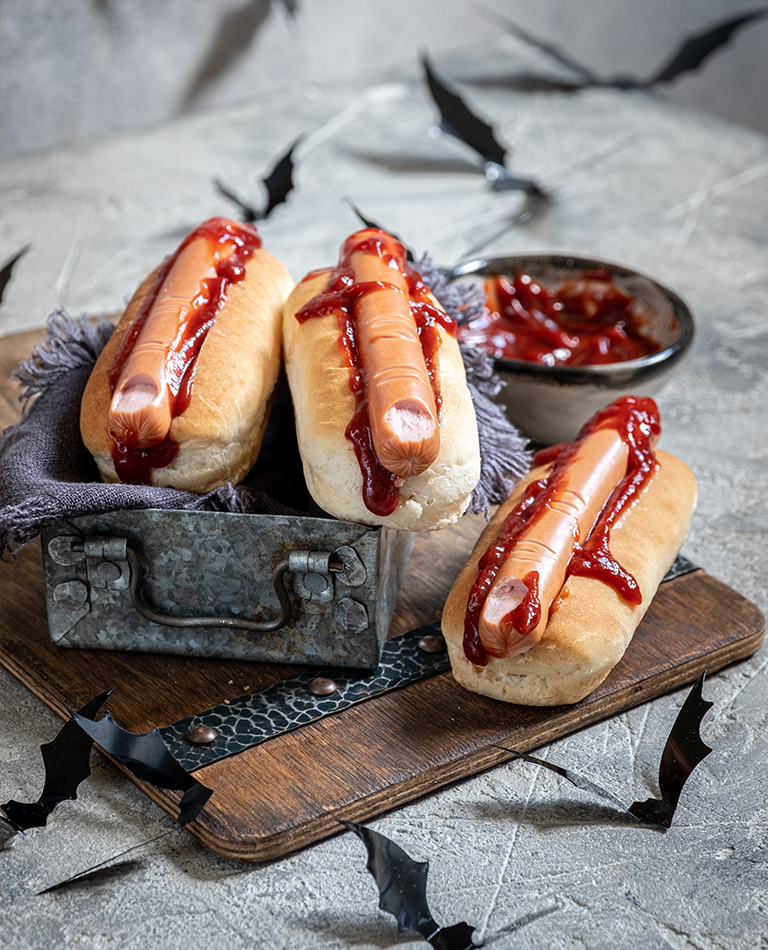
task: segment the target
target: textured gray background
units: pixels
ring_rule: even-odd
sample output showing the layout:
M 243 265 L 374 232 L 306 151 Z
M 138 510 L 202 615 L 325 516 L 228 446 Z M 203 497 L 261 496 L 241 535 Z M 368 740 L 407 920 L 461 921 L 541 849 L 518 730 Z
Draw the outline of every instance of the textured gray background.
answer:
M 0 153 L 4 158 L 97 139 L 106 133 L 156 123 L 196 109 L 229 104 L 299 83 L 358 80 L 365 83 L 385 69 L 394 69 L 424 48 L 436 55 L 470 42 L 483 46 L 498 37 L 500 31 L 483 17 L 482 5 L 466 0 L 388 0 L 383 4 L 352 0 L 296 0 L 299 14 L 291 19 L 280 0 L 36 0 L 4 0 L 0 12 L 0 120 L 3 132 Z M 487 0 L 484 6 L 508 16 L 520 26 L 567 51 L 576 60 L 602 75 L 629 74 L 647 78 L 667 62 L 680 39 L 757 6 L 747 0 L 562 0 Z M 671 96 L 768 133 L 768 108 L 764 91 L 768 86 L 768 22 L 762 21 L 738 33 L 727 49 L 716 53 L 701 72 L 682 76 L 669 87 Z M 511 50 L 507 73 L 517 73 L 524 46 Z
M 491 246 L 490 251 L 564 250 L 622 261 L 646 271 L 683 294 L 695 312 L 699 332 L 692 353 L 659 400 L 664 424 L 663 447 L 687 460 L 699 479 L 700 503 L 683 553 L 765 609 L 768 469 L 768 282 L 766 272 L 768 140 L 756 132 L 695 112 L 662 96 L 599 90 L 579 95 L 514 93 L 501 88 L 461 86 L 468 98 L 495 121 L 519 171 L 536 177 L 556 195 L 550 210 Z M 225 110 L 187 117 L 157 128 L 39 157 L 6 162 L 2 183 L 4 255 L 32 240 L 36 257 L 21 261 L 2 312 L 6 331 L 38 324 L 55 302 L 90 312 L 114 309 L 148 269 L 203 217 L 229 211 L 209 185 L 214 173 L 257 199 L 259 174 L 289 141 L 303 132 L 297 190 L 261 229 L 266 247 L 281 257 L 295 276 L 330 261 L 355 222 L 341 198 L 349 193 L 368 214 L 449 265 L 516 212 L 520 196 L 492 194 L 464 146 L 424 133 L 435 115 L 410 65 L 381 84 L 303 85 Z M 672 829 L 664 833 L 629 827 L 556 776 L 519 762 L 502 766 L 372 822 L 430 868 L 429 894 L 437 922 L 471 921 L 486 937 L 519 921 L 519 928 L 492 945 L 499 948 L 632 948 L 739 950 L 768 945 L 768 808 L 768 665 L 764 652 L 709 679 L 704 694 L 716 704 L 705 720 L 704 738 L 715 749 L 687 784 Z M 361 843 L 348 833 L 266 866 L 248 866 L 210 856 L 180 830 L 128 856 L 139 862 L 111 880 L 40 898 L 36 890 L 172 828 L 171 822 L 96 754 L 93 774 L 76 801 L 58 807 L 45 829 L 34 830 L 1 856 L 4 897 L 0 945 L 11 950 L 74 948 L 373 948 L 426 945 L 397 934 L 393 920 L 380 912 Z M 597 725 L 542 749 L 543 756 L 582 772 L 628 802 L 654 791 L 660 748 L 685 694 L 681 691 Z M 35 800 L 43 781 L 37 746 L 53 737 L 60 723 L 9 676 L 1 674 L 0 799 Z M 507 40 L 492 49 L 437 59 L 438 66 L 464 78 L 506 69 Z

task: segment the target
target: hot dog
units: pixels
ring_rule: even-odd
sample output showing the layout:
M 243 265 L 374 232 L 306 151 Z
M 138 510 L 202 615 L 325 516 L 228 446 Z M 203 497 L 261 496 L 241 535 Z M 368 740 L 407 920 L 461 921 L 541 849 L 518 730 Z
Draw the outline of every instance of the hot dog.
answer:
M 654 447 L 661 428 L 653 400 L 625 397 L 600 412 L 588 422 L 577 440 L 540 453 L 537 467 L 516 488 L 483 533 L 447 599 L 442 622 L 455 678 L 466 688 L 504 701 L 530 705 L 554 705 L 579 701 L 599 685 L 623 655 L 658 586 L 684 541 L 696 499 L 695 479 L 684 462 Z M 535 583 L 529 576 L 525 592 L 534 592 L 521 615 L 488 601 L 496 585 L 507 586 L 506 577 L 518 578 L 524 573 L 549 576 L 547 582 Z M 499 628 L 512 628 L 495 639 L 482 628 L 486 607 Z M 578 510 L 561 508 L 563 499 L 576 497 Z M 532 559 L 532 551 L 545 553 Z
M 240 481 L 255 461 L 268 417 L 269 400 L 280 370 L 281 307 L 294 283 L 281 263 L 262 249 L 255 227 L 215 217 L 194 230 L 173 254 L 141 284 L 98 359 L 85 390 L 81 405 L 81 434 L 105 481 L 153 484 L 204 493 L 230 481 Z
M 339 519 L 406 530 L 436 529 L 456 520 L 468 504 L 480 472 L 477 426 L 453 323 L 422 282 L 417 272 L 407 264 L 403 247 L 392 237 L 379 229 L 363 229 L 345 240 L 337 267 L 311 273 L 294 289 L 285 306 L 283 326 L 284 359 L 294 404 L 298 439 L 308 488 L 318 505 Z

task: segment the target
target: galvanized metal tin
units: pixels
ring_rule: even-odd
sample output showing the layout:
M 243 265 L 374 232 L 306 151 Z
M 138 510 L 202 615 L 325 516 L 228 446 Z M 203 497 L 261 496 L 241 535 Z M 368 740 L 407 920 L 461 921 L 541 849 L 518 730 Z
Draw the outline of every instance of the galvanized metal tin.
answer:
M 324 518 L 158 510 L 137 510 L 82 517 L 52 526 L 43 533 L 42 546 L 50 636 L 59 647 L 138 651 L 221 658 L 376 669 L 413 544 L 413 534 Z

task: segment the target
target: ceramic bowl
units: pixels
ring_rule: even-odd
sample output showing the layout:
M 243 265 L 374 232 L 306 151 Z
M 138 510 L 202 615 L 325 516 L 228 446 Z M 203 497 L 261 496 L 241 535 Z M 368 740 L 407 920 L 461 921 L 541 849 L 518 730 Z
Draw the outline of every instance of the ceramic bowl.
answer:
M 651 278 L 623 265 L 606 261 L 569 255 L 538 253 L 479 259 L 461 265 L 453 271 L 455 279 L 476 281 L 487 275 L 513 276 L 519 270 L 548 286 L 556 286 L 565 279 L 577 277 L 583 270 L 607 270 L 618 288 L 636 299 L 635 312 L 639 318 L 643 333 L 659 344 L 660 350 L 644 357 L 622 362 L 577 366 L 551 366 L 518 359 L 495 358 L 496 370 L 506 384 L 496 399 L 506 406 L 510 420 L 532 439 L 546 445 L 574 438 L 582 426 L 595 412 L 621 395 L 653 396 L 661 389 L 677 369 L 694 336 L 694 320 L 689 308 L 679 296 Z

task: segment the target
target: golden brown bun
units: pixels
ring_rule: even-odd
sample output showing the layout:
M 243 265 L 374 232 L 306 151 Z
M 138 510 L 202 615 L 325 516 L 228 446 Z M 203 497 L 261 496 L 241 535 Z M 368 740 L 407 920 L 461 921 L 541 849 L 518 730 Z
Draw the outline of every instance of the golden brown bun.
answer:
M 258 248 L 247 262 L 245 279 L 228 287 L 227 298 L 199 352 L 191 401 L 187 409 L 173 420 L 169 436 L 179 444 L 179 452 L 168 466 L 152 469 L 151 484 L 204 494 L 230 481 L 236 484 L 250 470 L 258 454 L 267 420 L 270 400 L 280 369 L 282 306 L 294 283 L 284 266 L 267 252 Z M 81 436 L 93 455 L 105 482 L 119 482 L 112 458 L 112 442 L 106 430 L 111 396 L 107 374 L 125 331 L 134 319 L 157 274 L 157 270 L 140 285 L 96 363 L 81 402 Z
M 469 690 L 511 703 L 542 706 L 576 703 L 597 687 L 622 657 L 661 580 L 673 562 L 685 538 L 696 501 L 696 482 L 690 469 L 681 460 L 665 452 L 657 451 L 659 467 L 641 496 L 612 530 L 610 548 L 613 555 L 637 580 L 644 599 L 639 607 L 628 604 L 609 586 L 593 578 L 570 576 L 565 586 L 562 604 L 552 615 L 540 643 L 523 653 L 503 660 L 492 657 L 484 668 L 467 661 L 463 650 L 464 618 L 469 593 L 478 574 L 478 561 L 495 538 L 506 515 L 521 499 L 525 486 L 547 470 L 539 467 L 520 483 L 484 531 L 450 593 L 443 612 L 442 625 L 456 681 Z
M 349 386 L 349 368 L 338 346 L 339 329 L 336 316 L 316 317 L 299 324 L 294 314 L 327 285 L 330 270 L 306 279 L 296 286 L 285 305 L 283 328 L 284 357 L 295 410 L 298 441 L 308 488 L 317 505 L 341 520 L 414 531 L 437 529 L 457 520 L 467 507 L 481 470 L 476 419 L 457 340 L 439 327 L 441 342 L 436 355 L 436 375 L 443 400 L 440 417 L 440 451 L 434 463 L 423 473 L 406 479 L 400 491 L 401 503 L 391 516 L 376 516 L 367 509 L 362 498 L 362 477 L 352 444 L 344 434 L 355 410 L 355 398 Z

